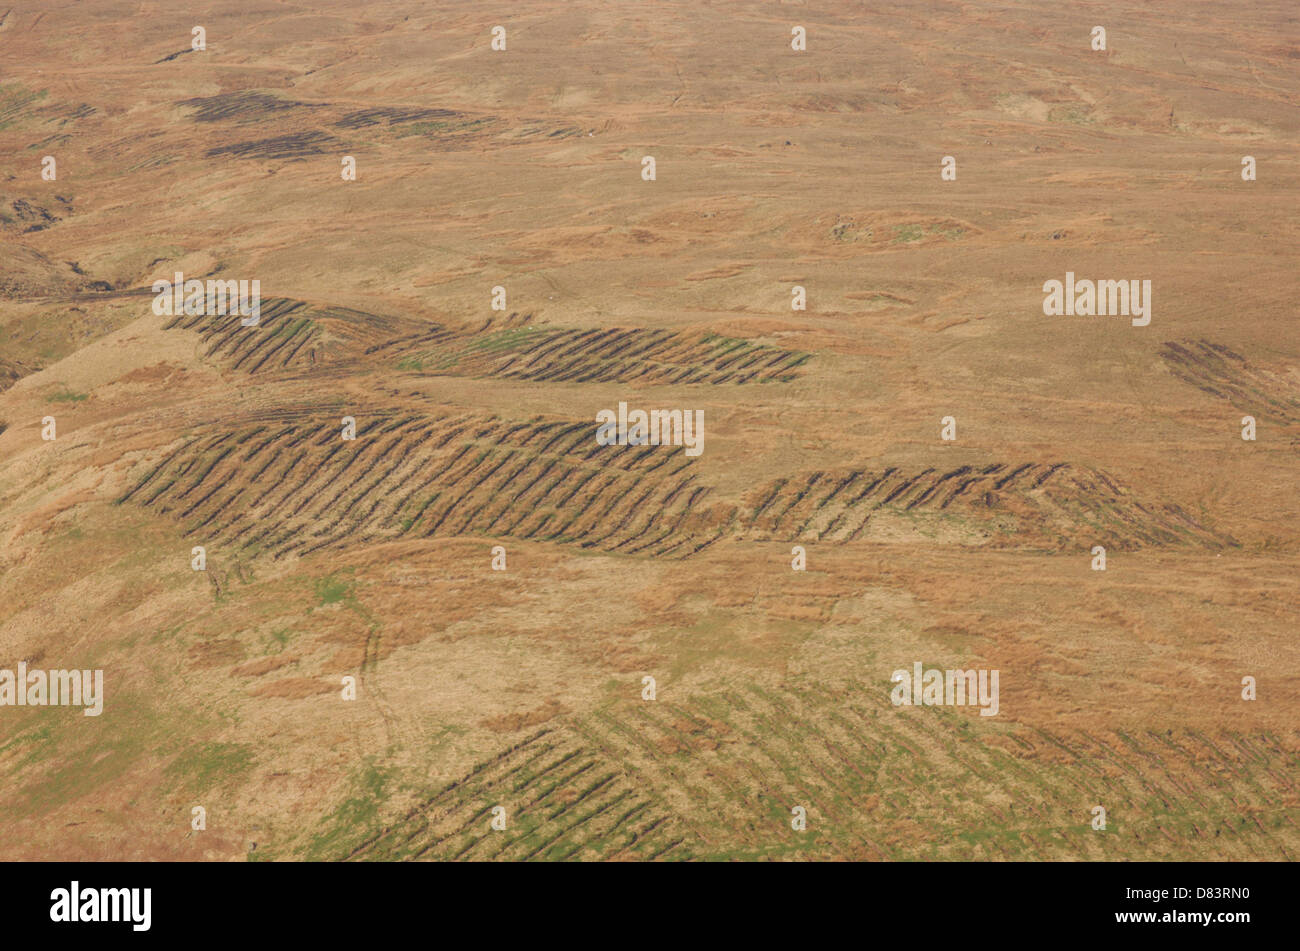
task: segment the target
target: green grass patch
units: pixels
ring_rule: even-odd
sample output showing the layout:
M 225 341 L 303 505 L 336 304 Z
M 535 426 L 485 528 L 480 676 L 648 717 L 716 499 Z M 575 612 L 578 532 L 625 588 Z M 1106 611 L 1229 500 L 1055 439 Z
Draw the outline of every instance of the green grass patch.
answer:
M 894 237 L 890 243 L 896 244 L 917 242 L 929 237 L 940 236 L 950 240 L 955 240 L 965 233 L 965 229 L 961 227 L 945 228 L 938 224 L 925 227 L 914 224 L 895 226 L 894 231 Z
M 536 338 L 539 331 L 528 327 L 516 327 L 489 334 L 471 343 L 467 349 L 472 351 L 483 352 L 500 352 L 515 349 Z
M 354 598 L 353 583 L 333 575 L 328 575 L 315 581 L 315 592 L 319 605 L 326 605 L 345 602 Z
M 1082 106 L 1062 106 L 1050 110 L 1048 114 L 1048 120 L 1054 122 L 1062 122 L 1070 124 L 1083 125 L 1093 124 L 1094 120 L 1088 109 Z
M 368 760 L 353 773 L 350 793 L 321 824 L 322 831 L 312 839 L 304 851 L 303 858 L 314 861 L 340 860 L 375 830 L 379 822 L 379 805 L 386 797 L 392 784 L 395 769 L 388 767 L 380 767 Z M 268 855 L 260 855 L 258 860 L 267 859 Z
M 175 759 L 167 768 L 167 775 L 181 783 L 185 789 L 199 793 L 222 787 L 243 779 L 254 764 L 254 748 L 248 744 L 218 742 L 199 745 L 190 748 Z

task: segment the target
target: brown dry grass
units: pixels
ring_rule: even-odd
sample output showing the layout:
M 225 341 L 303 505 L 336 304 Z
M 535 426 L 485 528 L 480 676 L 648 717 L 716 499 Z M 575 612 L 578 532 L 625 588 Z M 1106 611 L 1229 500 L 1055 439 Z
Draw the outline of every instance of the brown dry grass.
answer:
M 202 14 L 210 49 L 189 54 L 190 15 L 158 8 L 147 31 L 120 2 L 99 0 L 11 10 L 1 23 L 0 148 L 13 157 L 0 204 L 0 662 L 106 669 L 105 713 L 0 707 L 0 858 L 665 858 L 1294 859 L 1300 850 L 1297 756 L 1300 354 L 1294 343 L 1297 52 L 1286 3 L 1094 5 L 1088 24 L 1055 5 L 906 2 L 891 7 L 662 4 L 318 4 L 319 14 L 219 1 Z M 595 412 L 618 404 L 705 410 L 705 454 L 586 459 Z M 224 324 L 153 316 L 149 284 L 175 273 L 260 279 L 268 320 L 250 336 Z M 888 705 L 889 672 L 914 663 L 1000 669 L 1001 715 Z M 1154 281 L 1153 323 L 1041 316 L 1041 286 L 1064 274 Z M 345 447 L 330 439 L 343 415 L 355 415 L 363 436 Z M 1088 51 L 1090 20 L 1108 25 L 1110 52 Z M 487 808 L 508 805 L 510 831 L 489 832 Z M 809 52 L 788 49 L 792 24 L 808 26 Z M 494 23 L 509 28 L 507 53 L 487 49 Z M 1096 803 L 1108 806 L 1110 832 L 1087 829 Z M 192 545 L 208 546 L 207 575 L 189 570 Z M 1091 545 L 1107 545 L 1108 571 L 1088 570 Z M 792 544 L 808 547 L 809 571 L 790 572 Z M 358 182 L 339 181 L 342 154 L 357 156 Z M 189 833 L 194 804 L 208 807 L 209 831 Z M 1245 413 L 1259 418 L 1258 442 L 1237 438 Z M 958 182 L 939 181 L 942 155 L 957 156 Z M 793 283 L 808 288 L 808 311 L 789 310 Z M 952 414 L 960 439 L 940 443 L 939 418 Z M 1238 699 L 1244 674 L 1259 678 L 1259 700 Z M 1259 181 L 1239 180 L 1244 154 L 1259 159 Z M 488 309 L 495 284 L 508 287 L 508 312 Z M 811 820 L 802 839 L 788 825 L 799 803 Z M 58 157 L 58 181 L 38 177 L 42 155 Z M 44 415 L 58 417 L 58 441 L 39 440 Z M 359 677 L 359 700 L 339 699 L 345 675 Z M 638 177 L 645 154 L 657 157 L 658 181 Z M 496 543 L 508 548 L 508 571 L 489 568 Z M 644 675 L 657 678 L 658 700 L 640 700 Z

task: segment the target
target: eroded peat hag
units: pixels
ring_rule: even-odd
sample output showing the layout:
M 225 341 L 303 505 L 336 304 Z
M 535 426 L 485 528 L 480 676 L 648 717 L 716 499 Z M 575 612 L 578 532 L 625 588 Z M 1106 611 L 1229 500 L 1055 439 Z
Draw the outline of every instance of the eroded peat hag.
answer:
M 282 298 L 268 298 L 262 306 L 261 333 L 253 333 L 221 315 L 178 313 L 165 326 L 198 331 L 207 344 L 205 355 L 231 369 L 254 372 L 327 362 L 353 361 L 355 370 L 381 369 L 435 376 L 493 377 L 531 382 L 624 383 L 659 385 L 781 383 L 797 379 L 813 355 L 710 333 L 658 331 L 638 328 L 586 330 L 534 326 L 531 314 L 516 313 L 471 324 L 428 322 Z
M 202 438 L 152 468 L 121 498 L 185 520 L 188 534 L 264 550 L 278 557 L 290 553 L 307 554 L 326 547 L 411 537 L 471 535 L 556 541 L 585 548 L 655 554 L 691 553 L 718 539 L 715 511 L 696 506 L 709 490 L 699 482 L 687 456 L 650 447 L 600 447 L 593 442 L 594 423 L 519 421 L 470 416 L 433 419 L 397 414 L 370 419 L 358 427 L 356 441 L 341 440 L 339 426 L 303 420 L 298 425 L 258 426 Z
M 1160 547 L 1224 548 L 1237 542 L 1202 523 L 1174 503 L 1144 498 L 1103 472 L 1057 463 L 844 471 L 811 473 L 760 487 L 743 503 L 721 501 L 688 446 L 600 443 L 590 422 L 537 419 L 516 421 L 474 415 L 434 418 L 390 411 L 359 423 L 354 441 L 342 438 L 338 424 L 303 414 L 200 436 L 143 472 L 119 501 L 132 501 L 184 522 L 185 534 L 281 556 L 411 537 L 513 537 L 631 555 L 687 557 L 723 539 L 845 543 L 876 538 L 871 519 L 889 523 L 892 533 L 940 543 L 1051 550 L 1078 550 L 1102 543 L 1120 550 Z
M 981 466 L 965 465 L 950 469 L 889 467 L 879 471 L 816 472 L 777 483 L 754 494 L 748 528 L 753 537 L 767 540 L 844 542 L 873 537 L 870 530 L 872 516 L 914 521 L 914 532 L 937 541 L 1052 550 L 1076 549 L 1103 541 L 1122 550 L 1168 546 L 1223 547 L 1237 544 L 1232 538 L 1199 522 L 1175 503 L 1144 498 L 1105 472 L 1063 463 L 1024 463 L 1017 465 L 995 463 Z
M 480 334 L 456 347 L 424 348 L 421 340 L 406 346 L 397 367 L 456 375 L 487 376 L 538 382 L 670 384 L 735 384 L 791 381 L 812 355 L 705 333 L 676 332 L 631 328 L 584 330 L 524 326 Z
M 1180 380 L 1212 396 L 1231 402 L 1234 407 L 1272 417 L 1288 423 L 1300 422 L 1300 370 L 1294 364 L 1290 367 L 1269 367 L 1253 364 L 1224 344 L 1199 339 L 1168 342 L 1161 349 L 1161 357 L 1171 373 Z
M 557 860 L 801 858 L 895 861 L 919 854 L 936 861 L 1002 861 L 1022 856 L 1045 862 L 1110 857 L 1087 822 L 1076 816 L 1080 794 L 1118 814 L 1158 801 L 1163 818 L 1117 843 L 1124 857 L 1184 858 L 1208 847 L 1248 860 L 1295 860 L 1285 805 L 1293 795 L 1297 750 L 1277 735 L 1251 736 L 1236 732 L 1014 729 L 994 732 L 964 717 L 894 716 L 882 696 L 794 681 L 776 686 L 749 685 L 679 702 L 613 706 L 582 718 L 563 718 L 512 744 L 393 819 L 383 821 L 354 847 L 340 842 L 330 857 L 357 860 Z M 800 802 L 816 810 L 808 836 L 772 833 Z M 488 819 L 496 804 L 506 811 L 507 828 L 494 831 Z M 1258 804 L 1254 816 L 1239 815 L 1242 800 Z M 693 806 L 685 811 L 668 805 L 684 796 Z M 885 775 L 899 778 L 893 788 L 881 788 Z M 955 785 L 964 791 L 960 799 L 944 793 Z
M 392 860 L 561 860 L 583 858 L 611 860 L 677 858 L 673 853 L 694 838 L 668 804 L 599 747 L 584 746 L 582 734 L 562 727 L 544 729 L 512 745 L 431 796 L 342 855 L 321 856 L 359 861 Z M 499 830 L 489 823 L 497 809 Z M 513 828 L 514 835 L 497 835 Z
M 394 319 L 344 308 L 311 305 L 305 302 L 282 298 L 270 298 L 261 303 L 258 327 L 250 328 L 235 314 L 177 313 L 165 325 L 165 329 L 183 329 L 197 331 L 204 343 L 204 356 L 230 369 L 251 374 L 353 359 L 399 330 L 402 323 Z

